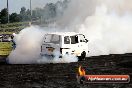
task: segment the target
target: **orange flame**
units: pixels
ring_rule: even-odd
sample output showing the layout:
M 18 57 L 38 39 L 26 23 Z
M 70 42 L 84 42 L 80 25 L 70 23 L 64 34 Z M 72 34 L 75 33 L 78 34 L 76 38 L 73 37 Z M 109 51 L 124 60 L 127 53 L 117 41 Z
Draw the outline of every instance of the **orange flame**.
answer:
M 79 67 L 78 71 L 80 76 L 84 76 L 85 74 L 85 70 L 81 67 L 83 66 L 79 66 Z

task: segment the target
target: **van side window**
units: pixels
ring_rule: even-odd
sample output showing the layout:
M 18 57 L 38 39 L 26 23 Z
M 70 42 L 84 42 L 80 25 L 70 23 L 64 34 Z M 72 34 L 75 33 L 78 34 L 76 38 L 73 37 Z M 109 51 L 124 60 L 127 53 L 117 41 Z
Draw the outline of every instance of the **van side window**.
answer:
M 75 44 L 78 43 L 78 36 L 71 36 L 71 44 Z
M 64 39 L 64 44 L 70 44 L 70 40 L 69 36 L 65 36 Z

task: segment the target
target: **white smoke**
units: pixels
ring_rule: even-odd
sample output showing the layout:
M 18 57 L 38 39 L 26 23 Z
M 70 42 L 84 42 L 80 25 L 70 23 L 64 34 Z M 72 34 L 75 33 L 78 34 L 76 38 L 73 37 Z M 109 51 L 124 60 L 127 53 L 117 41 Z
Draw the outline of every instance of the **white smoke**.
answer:
M 77 62 L 78 60 L 78 58 L 74 55 L 69 54 L 65 54 L 62 58 L 59 58 L 60 54 L 60 52 L 56 51 L 55 51 L 52 53 L 56 56 L 53 58 L 42 57 L 36 61 L 38 62 L 36 63 L 41 63 L 39 64 L 44 63 L 64 63 Z
M 86 35 L 89 41 L 89 49 L 90 53 L 87 55 L 90 56 L 104 55 L 111 54 L 116 54 L 131 53 L 132 51 L 132 39 L 131 41 L 132 33 L 132 0 L 71 0 L 71 2 L 69 5 L 69 7 L 62 18 L 57 22 L 60 27 L 63 28 L 67 27 L 70 29 L 68 30 L 73 30 L 77 32 L 82 33 Z
M 120 16 L 114 11 L 108 14 L 107 11 L 107 9 L 105 5 L 103 5 L 98 7 L 97 7 L 95 12 L 96 13 L 91 16 L 89 16 L 85 19 L 84 23 L 81 24 L 78 29 L 79 31 L 80 32 L 86 34 L 88 39 L 90 40 L 89 45 L 89 47 L 90 51 L 89 56 L 98 55 L 115 54 L 131 53 L 132 51 L 132 44 L 131 46 L 132 40 L 131 41 L 132 33 L 132 16 L 128 13 L 127 13 L 122 16 Z
M 67 10 L 65 12 L 64 10 L 64 15 L 60 18 L 58 19 L 56 23 L 61 30 L 65 29 L 67 29 L 63 31 L 72 31 L 79 32 L 85 34 L 89 41 L 89 49 L 90 53 L 87 55 L 90 56 L 104 55 L 111 54 L 115 54 L 132 53 L 132 39 L 131 41 L 132 33 L 132 0 L 71 0 Z M 57 56 L 54 60 L 40 59 L 39 55 L 40 51 L 40 44 L 42 40 L 41 40 L 46 31 L 42 31 L 41 28 L 31 27 L 26 29 L 25 29 L 20 32 L 16 40 L 18 45 L 14 51 L 10 53 L 9 59 L 11 63 L 32 63 L 30 62 L 35 63 L 47 62 L 55 62 L 53 63 L 60 62 L 69 62 L 71 57 L 69 59 L 61 59 L 59 60 Z M 61 31 L 57 28 L 46 28 L 52 31 Z M 72 62 L 76 61 L 76 59 L 73 59 Z M 46 30 L 45 28 L 42 30 Z
M 55 58 L 50 59 L 45 57 L 40 57 L 41 46 L 42 42 L 43 39 L 45 34 L 48 33 L 49 33 L 49 28 L 46 28 L 46 27 L 42 29 L 42 28 L 35 26 L 31 26 L 31 27 L 23 29 L 19 34 L 15 35 L 14 39 L 16 43 L 16 49 L 11 52 L 8 58 L 8 62 L 12 64 L 26 64 L 41 63 L 66 63 L 75 62 L 77 61 L 77 57 L 76 57 L 72 55 L 67 55 L 60 59 L 59 57 L 59 53 L 55 52 L 55 54 L 54 52 Z M 50 28 L 50 30 L 54 31 L 54 28 Z
M 44 35 L 43 36 L 43 31 L 38 29 L 37 27 L 29 27 L 31 28 L 26 28 L 21 31 L 20 32 L 19 34 L 14 37 L 16 44 L 17 45 L 15 50 L 12 51 L 8 58 L 9 58 L 9 63 L 15 63 L 13 64 L 22 63 L 35 63 L 38 58 L 38 57 L 40 50 L 40 46 L 39 44 L 43 41 L 41 40 Z

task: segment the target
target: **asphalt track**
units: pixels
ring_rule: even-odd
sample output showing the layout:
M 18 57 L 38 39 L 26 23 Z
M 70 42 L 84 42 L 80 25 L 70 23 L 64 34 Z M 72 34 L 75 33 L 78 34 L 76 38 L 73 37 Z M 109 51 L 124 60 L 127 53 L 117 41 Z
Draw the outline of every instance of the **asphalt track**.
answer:
M 5 63 L 4 60 L 7 57 L 0 57 L 1 60 L 0 65 L 0 88 L 132 88 L 132 82 L 125 84 L 118 84 L 120 83 L 114 84 L 78 84 L 77 82 L 76 75 L 78 71 L 78 68 L 80 65 L 83 66 L 86 71 L 86 74 L 128 74 L 131 78 L 132 72 L 132 54 L 122 54 L 118 55 L 108 55 L 93 57 L 89 57 L 84 61 L 82 61 L 74 63 L 66 63 L 60 64 L 62 63 L 54 64 L 28 64 L 14 65 L 10 65 Z

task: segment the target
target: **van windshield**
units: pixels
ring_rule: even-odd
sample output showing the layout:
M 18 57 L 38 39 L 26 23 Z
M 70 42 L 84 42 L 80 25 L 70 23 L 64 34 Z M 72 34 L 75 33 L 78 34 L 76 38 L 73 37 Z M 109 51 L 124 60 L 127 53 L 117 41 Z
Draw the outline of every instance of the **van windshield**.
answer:
M 64 39 L 64 44 L 74 44 L 78 43 L 78 36 L 65 36 Z
M 58 35 L 53 34 L 51 35 L 46 35 L 45 40 L 46 43 L 50 43 L 59 44 L 60 42 L 60 36 Z

